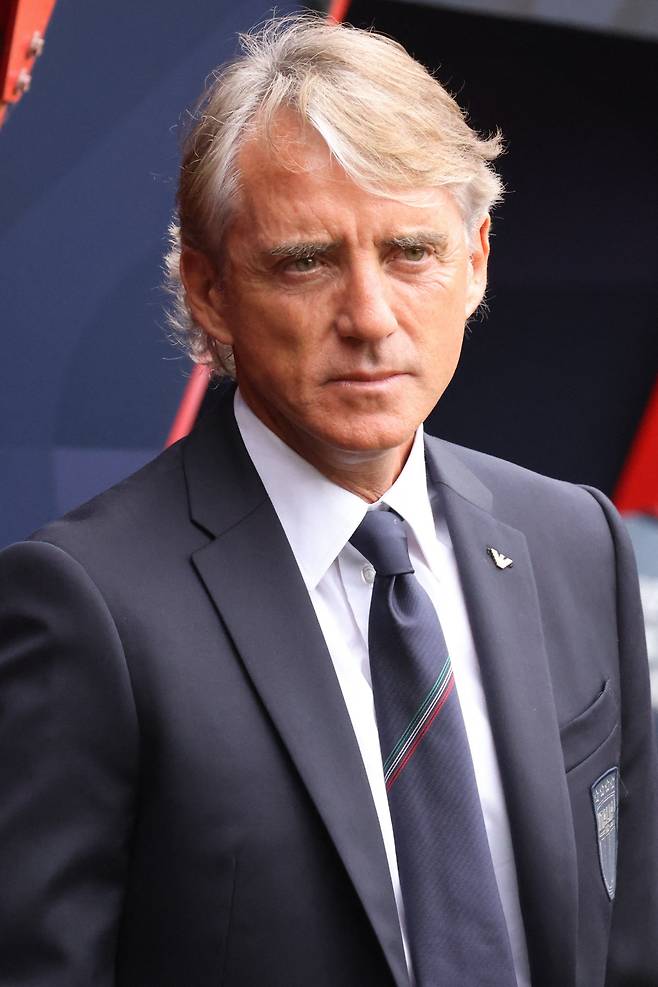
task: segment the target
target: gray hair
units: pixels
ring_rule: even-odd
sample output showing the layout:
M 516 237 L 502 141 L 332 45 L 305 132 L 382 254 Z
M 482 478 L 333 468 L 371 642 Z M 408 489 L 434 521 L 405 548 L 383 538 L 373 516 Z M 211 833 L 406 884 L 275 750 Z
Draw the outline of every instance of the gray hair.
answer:
M 180 277 L 180 249 L 191 247 L 219 260 L 224 236 L 241 189 L 237 157 L 245 141 L 256 135 L 270 141 L 276 114 L 283 108 L 292 109 L 321 135 L 335 159 L 355 182 L 369 192 L 380 195 L 405 194 L 421 188 L 444 187 L 451 191 L 461 211 L 470 237 L 502 194 L 502 183 L 491 163 L 502 151 L 501 133 L 482 138 L 467 124 L 465 115 L 443 86 L 397 42 L 372 31 L 359 30 L 309 13 L 273 18 L 240 38 L 242 55 L 213 72 L 194 114 L 192 125 L 185 139 L 177 199 L 177 215 L 170 227 L 170 248 L 165 259 L 166 286 L 173 299 L 168 318 L 174 339 L 182 345 L 194 362 L 206 364 L 216 373 L 234 375 L 231 350 L 207 335 L 191 316 Z

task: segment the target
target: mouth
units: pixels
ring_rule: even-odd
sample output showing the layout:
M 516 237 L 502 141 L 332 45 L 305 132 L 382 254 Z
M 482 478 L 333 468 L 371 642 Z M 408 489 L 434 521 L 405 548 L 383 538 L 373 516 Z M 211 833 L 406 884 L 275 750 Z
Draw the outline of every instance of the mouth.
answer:
M 397 370 L 381 370 L 374 372 L 350 372 L 330 379 L 329 383 L 358 388 L 376 388 L 385 386 L 393 382 L 398 378 L 405 376 L 404 372 Z

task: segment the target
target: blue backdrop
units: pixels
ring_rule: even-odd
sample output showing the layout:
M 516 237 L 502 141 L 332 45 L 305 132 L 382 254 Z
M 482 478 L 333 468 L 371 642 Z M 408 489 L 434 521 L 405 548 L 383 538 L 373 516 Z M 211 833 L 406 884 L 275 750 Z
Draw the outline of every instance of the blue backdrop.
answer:
M 161 447 L 184 388 L 189 365 L 166 341 L 163 326 L 160 265 L 174 196 L 181 120 L 185 107 L 195 101 L 207 73 L 236 49 L 236 34 L 266 16 L 270 7 L 254 0 L 232 4 L 208 0 L 185 4 L 169 2 L 142 5 L 120 0 L 108 5 L 59 0 L 49 28 L 44 53 L 36 67 L 33 88 L 11 115 L 0 134 L 0 318 L 2 322 L 2 359 L 0 365 L 0 546 L 14 540 L 138 467 Z M 280 13 L 294 5 L 277 4 Z

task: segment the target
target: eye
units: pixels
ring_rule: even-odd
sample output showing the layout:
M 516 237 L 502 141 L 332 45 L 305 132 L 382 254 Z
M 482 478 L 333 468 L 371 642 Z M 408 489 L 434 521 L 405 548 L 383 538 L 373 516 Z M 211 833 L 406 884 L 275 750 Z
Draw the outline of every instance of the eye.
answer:
M 307 255 L 309 256 L 298 257 L 292 260 L 289 266 L 290 269 L 297 272 L 304 273 L 312 271 L 316 268 L 318 260 L 316 255 Z
M 421 244 L 414 245 L 411 245 L 403 248 L 402 253 L 404 260 L 417 263 L 425 259 L 427 255 L 427 247 Z

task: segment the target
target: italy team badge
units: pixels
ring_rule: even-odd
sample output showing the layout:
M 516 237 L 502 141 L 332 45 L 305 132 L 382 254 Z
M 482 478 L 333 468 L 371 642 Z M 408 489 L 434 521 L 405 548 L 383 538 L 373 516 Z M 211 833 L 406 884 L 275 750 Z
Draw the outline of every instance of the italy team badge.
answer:
M 603 880 L 609 899 L 613 901 L 615 894 L 618 833 L 619 772 L 617 767 L 613 767 L 600 777 L 591 787 L 592 800 L 596 824 L 599 860 Z

